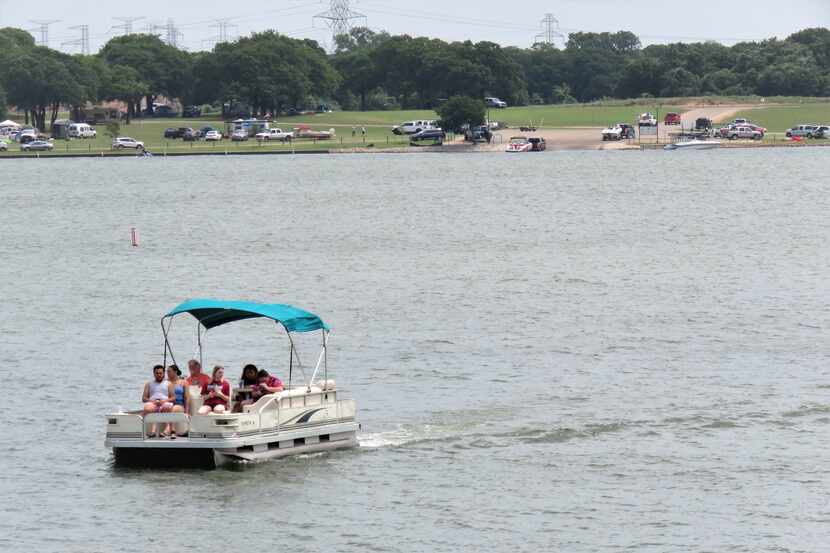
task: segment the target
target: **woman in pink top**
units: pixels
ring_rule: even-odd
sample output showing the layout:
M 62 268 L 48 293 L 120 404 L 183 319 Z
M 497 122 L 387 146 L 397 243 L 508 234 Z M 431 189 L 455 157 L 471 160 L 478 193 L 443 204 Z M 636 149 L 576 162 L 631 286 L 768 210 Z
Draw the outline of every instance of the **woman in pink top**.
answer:
M 224 379 L 224 368 L 220 366 L 216 366 L 213 371 L 213 377 L 210 383 L 203 385 L 201 395 L 205 398 L 202 406 L 198 412 L 201 415 L 212 413 L 224 413 L 227 411 L 231 392 L 230 387 L 230 383 Z

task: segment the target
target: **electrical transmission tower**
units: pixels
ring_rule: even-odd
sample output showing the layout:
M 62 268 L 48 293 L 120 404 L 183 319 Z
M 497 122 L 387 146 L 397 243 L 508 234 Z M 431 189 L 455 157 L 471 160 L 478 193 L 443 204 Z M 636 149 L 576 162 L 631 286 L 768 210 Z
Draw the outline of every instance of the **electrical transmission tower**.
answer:
M 37 45 L 42 46 L 48 46 L 49 38 L 48 40 L 49 26 L 60 21 L 58 20 L 30 20 L 30 22 L 35 24 L 39 26 L 38 27 L 29 31 L 33 34 L 37 32 L 40 34 L 40 38 L 37 42 Z
M 81 34 L 81 38 L 61 43 L 62 46 L 78 46 L 82 55 L 90 55 L 89 25 L 80 25 L 76 26 L 70 27 L 71 30 L 80 30 Z
M 551 45 L 555 44 L 555 39 L 559 38 L 564 41 L 565 37 L 559 30 L 559 22 L 552 13 L 547 13 L 541 22 L 541 26 L 544 32 L 535 35 L 535 43 L 542 43 Z
M 365 27 L 367 19 L 365 15 L 351 10 L 350 4 L 350 0 L 331 0 L 329 10 L 313 16 L 313 20 L 320 19 L 325 20 L 326 24 L 332 31 L 332 40 L 341 34 L 348 34 L 353 26 L 351 21 L 362 19 Z
M 129 35 L 133 34 L 133 24 L 138 21 L 144 19 L 144 17 L 118 17 L 113 19 L 117 21 L 121 21 L 123 24 L 115 26 L 112 29 L 123 30 L 122 35 Z
M 183 38 L 183 34 L 176 26 L 172 19 L 168 19 L 167 25 L 148 24 L 146 28 L 146 32 L 156 36 L 163 40 L 167 44 L 174 47 L 178 47 L 178 43 L 181 38 Z
M 219 19 L 214 21 L 216 22 L 209 27 L 218 29 L 218 35 L 210 39 L 209 42 L 213 42 L 215 44 L 229 42 L 234 39 L 232 35 L 229 31 L 237 26 L 236 24 L 230 23 L 231 19 Z

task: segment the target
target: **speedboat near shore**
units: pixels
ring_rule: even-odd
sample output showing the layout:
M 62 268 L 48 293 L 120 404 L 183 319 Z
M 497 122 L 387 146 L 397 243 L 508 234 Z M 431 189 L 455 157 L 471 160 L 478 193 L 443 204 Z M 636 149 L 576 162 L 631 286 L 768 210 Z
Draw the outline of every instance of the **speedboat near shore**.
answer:
M 187 387 L 188 413 L 154 413 L 143 416 L 141 411 L 118 412 L 107 415 L 105 446 L 112 448 L 116 464 L 134 466 L 193 466 L 210 468 L 232 462 L 262 461 L 281 457 L 358 446 L 355 400 L 342 398 L 334 380 L 328 380 L 327 351 L 330 329 L 318 316 L 290 305 L 199 299 L 180 304 L 161 319 L 164 342 L 163 364 L 176 361 L 168 337 L 174 316 L 188 313 L 197 320 L 198 357 L 201 363 L 204 339 L 208 330 L 227 324 L 253 318 L 271 319 L 287 333 L 289 341 L 289 379 L 284 391 L 263 396 L 250 405 L 243 405 L 240 412 L 197 414 L 202 402 L 200 386 Z M 310 378 L 305 379 L 305 371 L 294 344 L 294 334 L 321 331 L 322 347 Z M 179 435 L 175 440 L 153 437 L 148 429 L 161 424 L 173 424 Z M 293 384 L 292 379 L 298 369 L 303 376 L 302 384 Z
M 720 148 L 721 146 L 721 142 L 717 140 L 712 140 L 692 139 L 669 144 L 664 147 L 664 150 L 670 151 L 677 150 L 706 150 Z
M 526 152 L 531 151 L 533 146 L 527 137 L 521 136 L 517 136 L 515 137 L 511 137 L 505 152 L 511 153 Z

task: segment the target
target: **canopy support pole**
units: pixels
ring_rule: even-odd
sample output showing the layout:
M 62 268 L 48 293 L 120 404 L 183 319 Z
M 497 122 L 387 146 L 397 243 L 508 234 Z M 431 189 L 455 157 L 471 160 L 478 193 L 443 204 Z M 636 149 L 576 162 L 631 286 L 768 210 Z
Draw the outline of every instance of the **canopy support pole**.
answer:
M 199 363 L 204 371 L 203 356 L 202 344 L 201 337 L 201 326 L 202 326 L 201 322 L 197 320 L 197 339 L 199 358 Z
M 278 326 L 282 326 L 285 330 L 289 340 L 290 344 L 290 352 L 289 375 L 289 390 L 291 385 L 293 368 L 293 361 L 296 356 L 297 365 L 302 374 L 305 380 L 306 377 L 300 357 L 296 347 L 295 346 L 291 333 L 280 321 L 274 321 Z
M 323 334 L 323 341 L 322 348 L 317 361 L 312 377 L 308 383 L 308 390 L 310 393 L 310 388 L 324 359 L 326 359 L 327 343 L 329 334 L 324 329 Z
M 173 317 L 170 317 L 169 323 L 165 329 L 164 322 L 164 318 L 161 319 L 161 327 L 163 332 L 164 338 L 164 342 L 163 363 L 166 368 L 167 366 L 166 358 L 167 356 L 167 352 L 169 351 L 172 362 L 172 364 L 177 365 L 172 348 L 169 343 L 169 337 L 170 328 L 172 327 Z

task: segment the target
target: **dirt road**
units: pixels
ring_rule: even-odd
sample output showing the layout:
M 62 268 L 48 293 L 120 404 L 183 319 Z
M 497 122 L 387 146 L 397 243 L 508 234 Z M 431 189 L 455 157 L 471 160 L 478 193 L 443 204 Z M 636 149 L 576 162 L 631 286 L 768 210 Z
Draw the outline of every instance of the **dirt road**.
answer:
M 625 149 L 633 147 L 627 141 L 613 142 L 603 142 L 601 138 L 602 127 L 582 127 L 574 128 L 540 129 L 532 133 L 523 133 L 515 129 L 508 129 L 496 132 L 492 144 L 477 145 L 475 150 L 494 151 L 503 151 L 512 136 L 539 136 L 545 138 L 548 150 L 596 150 Z M 730 105 L 728 106 L 710 106 L 691 109 L 681 115 L 681 126 L 686 129 L 693 127 L 696 119 L 702 117 L 708 117 L 715 123 L 722 123 L 744 109 L 755 107 L 748 105 Z M 661 142 L 668 140 L 668 134 L 679 131 L 678 126 L 667 126 L 660 124 L 660 136 Z

